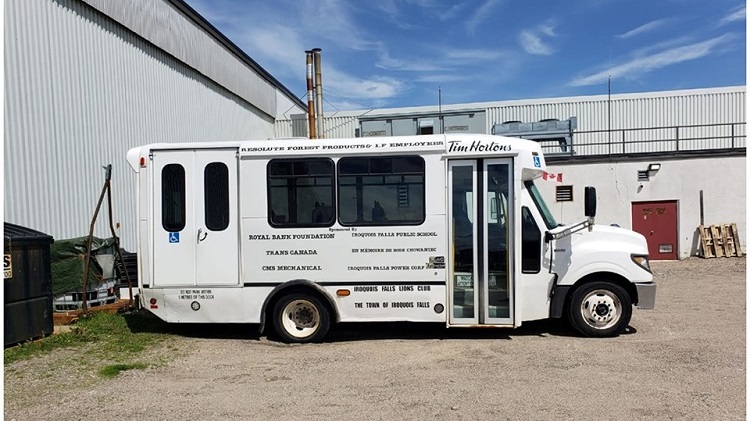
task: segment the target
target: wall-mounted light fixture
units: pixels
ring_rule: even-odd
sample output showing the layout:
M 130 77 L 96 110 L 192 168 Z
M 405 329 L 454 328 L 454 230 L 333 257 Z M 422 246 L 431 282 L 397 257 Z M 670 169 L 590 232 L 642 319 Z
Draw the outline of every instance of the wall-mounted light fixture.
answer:
M 661 164 L 659 163 L 652 163 L 648 165 L 648 173 L 652 175 L 659 171 L 661 167 Z

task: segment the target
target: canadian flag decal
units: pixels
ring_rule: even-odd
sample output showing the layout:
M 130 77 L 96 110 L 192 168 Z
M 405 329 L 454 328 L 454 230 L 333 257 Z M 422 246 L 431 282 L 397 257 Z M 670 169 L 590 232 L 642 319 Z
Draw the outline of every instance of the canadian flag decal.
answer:
M 558 173 L 556 174 L 544 172 L 542 176 L 544 180 L 548 180 L 555 181 L 562 183 L 563 179 L 563 175 L 562 173 Z

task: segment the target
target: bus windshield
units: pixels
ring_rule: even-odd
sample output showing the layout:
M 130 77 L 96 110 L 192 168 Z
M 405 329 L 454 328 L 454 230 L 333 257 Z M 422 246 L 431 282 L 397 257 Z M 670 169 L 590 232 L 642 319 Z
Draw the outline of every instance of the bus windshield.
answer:
M 526 187 L 529 191 L 531 197 L 541 214 L 548 229 L 556 228 L 558 224 L 553 216 L 549 210 L 543 198 L 533 181 L 526 181 L 525 184 Z

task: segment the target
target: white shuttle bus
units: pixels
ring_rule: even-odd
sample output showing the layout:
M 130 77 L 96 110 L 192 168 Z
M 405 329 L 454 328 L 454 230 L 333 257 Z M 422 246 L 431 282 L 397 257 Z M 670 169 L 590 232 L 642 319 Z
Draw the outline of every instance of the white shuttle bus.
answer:
M 445 135 L 312 140 L 298 139 L 216 143 L 153 144 L 129 150 L 128 161 L 137 174 L 138 254 L 138 292 L 140 305 L 165 321 L 179 323 L 253 323 L 272 328 L 283 342 L 313 342 L 322 340 L 333 323 L 375 321 L 443 322 L 449 327 L 493 326 L 518 328 L 524 321 L 564 317 L 584 336 L 611 336 L 620 333 L 629 323 L 633 307 L 654 308 L 656 287 L 649 267 L 645 237 L 626 229 L 593 224 L 596 200 L 594 188 L 586 190 L 586 220 L 573 225 L 560 225 L 549 211 L 534 182 L 547 168 L 539 145 L 533 141 L 479 134 L 449 134 Z

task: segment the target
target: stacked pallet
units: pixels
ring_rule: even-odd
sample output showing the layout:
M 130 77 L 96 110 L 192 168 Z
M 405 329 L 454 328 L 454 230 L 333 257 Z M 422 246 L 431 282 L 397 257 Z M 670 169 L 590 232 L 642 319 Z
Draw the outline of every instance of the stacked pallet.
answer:
M 76 309 L 63 312 L 53 312 L 53 321 L 55 326 L 62 325 L 71 325 L 86 313 L 81 309 Z M 125 299 L 123 300 L 119 300 L 113 303 L 100 305 L 95 307 L 89 307 L 87 310 L 88 313 L 97 313 L 101 312 L 105 313 L 114 314 L 129 307 L 129 301 Z
M 119 278 L 118 288 L 127 287 L 127 286 L 128 276 L 133 287 L 137 287 L 138 283 L 137 260 L 137 253 L 132 253 L 121 248 L 122 262 L 118 259 L 115 259 L 115 262 Z
M 701 240 L 701 252 L 703 258 L 743 256 L 741 247 L 741 243 L 736 224 L 730 224 L 712 225 L 708 226 L 700 225 L 698 228 Z

